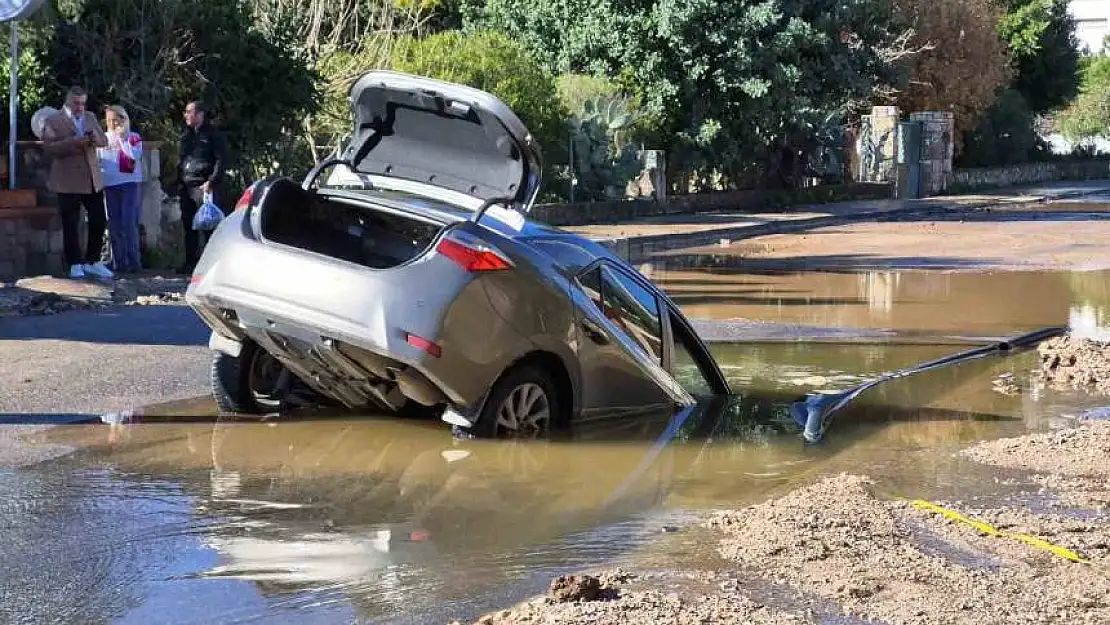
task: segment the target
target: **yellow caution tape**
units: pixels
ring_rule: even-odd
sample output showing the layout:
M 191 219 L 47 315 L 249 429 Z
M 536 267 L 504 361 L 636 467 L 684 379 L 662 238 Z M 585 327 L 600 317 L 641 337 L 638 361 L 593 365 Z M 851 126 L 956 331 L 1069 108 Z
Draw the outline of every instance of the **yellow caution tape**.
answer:
M 1010 538 L 1018 540 L 1036 548 L 1041 549 L 1071 561 L 1086 564 L 1092 563 L 1073 551 L 1053 544 L 1043 539 L 1023 533 L 1011 533 L 1002 531 L 986 523 L 973 520 L 958 512 L 924 500 L 912 500 L 911 504 L 917 508 L 932 511 L 952 520 L 966 524 L 985 534 L 1003 538 Z

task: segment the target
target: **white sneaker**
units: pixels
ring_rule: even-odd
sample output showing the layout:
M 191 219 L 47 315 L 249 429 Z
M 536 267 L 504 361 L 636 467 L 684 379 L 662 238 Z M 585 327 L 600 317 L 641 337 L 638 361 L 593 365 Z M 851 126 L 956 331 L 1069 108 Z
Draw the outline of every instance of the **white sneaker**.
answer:
M 85 278 L 85 272 L 82 265 L 77 264 L 71 266 L 69 273 L 69 278 L 77 280 Z
M 113 275 L 112 271 L 106 267 L 103 263 L 98 262 L 93 264 L 87 264 L 83 265 L 83 269 L 86 274 L 90 274 L 96 277 L 107 279 L 111 279 Z

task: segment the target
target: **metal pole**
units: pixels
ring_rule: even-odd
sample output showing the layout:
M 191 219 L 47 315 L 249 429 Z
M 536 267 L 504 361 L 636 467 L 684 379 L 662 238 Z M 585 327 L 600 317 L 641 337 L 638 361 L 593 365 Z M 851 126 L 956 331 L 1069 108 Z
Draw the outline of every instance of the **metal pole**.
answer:
M 9 153 L 8 172 L 10 189 L 16 189 L 17 169 L 17 150 L 16 146 L 17 134 L 18 100 L 18 55 L 19 49 L 18 20 L 11 20 L 10 62 L 10 79 L 9 118 L 10 127 L 9 132 Z

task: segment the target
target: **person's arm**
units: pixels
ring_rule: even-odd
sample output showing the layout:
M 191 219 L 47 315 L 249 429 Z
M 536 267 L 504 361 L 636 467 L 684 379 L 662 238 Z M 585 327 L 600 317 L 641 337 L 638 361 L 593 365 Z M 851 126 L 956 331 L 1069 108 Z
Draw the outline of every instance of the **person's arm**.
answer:
M 84 138 L 76 137 L 61 137 L 56 128 L 56 124 L 52 120 L 48 120 L 44 127 L 43 136 L 42 138 L 44 151 L 51 155 L 56 157 L 67 156 L 79 153 L 86 142 Z
M 91 145 L 97 148 L 103 148 L 108 146 L 108 140 L 106 135 L 99 125 L 99 124 L 95 116 L 86 113 L 85 119 L 86 129 L 90 128 L 89 124 L 91 121 L 91 136 L 92 140 Z
M 141 158 L 143 151 L 143 144 L 141 136 L 138 133 L 132 132 L 125 138 L 121 138 L 120 143 L 120 150 L 133 160 L 137 161 Z
M 212 173 L 208 179 L 209 185 L 214 185 L 220 182 L 225 174 L 227 162 L 227 142 L 222 132 L 215 130 L 212 137 L 213 155 L 215 160 Z

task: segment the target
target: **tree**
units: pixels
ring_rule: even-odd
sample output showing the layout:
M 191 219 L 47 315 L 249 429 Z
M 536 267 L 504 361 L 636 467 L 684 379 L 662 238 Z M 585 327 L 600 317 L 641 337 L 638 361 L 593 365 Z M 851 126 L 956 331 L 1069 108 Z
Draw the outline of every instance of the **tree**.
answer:
M 896 12 L 913 27 L 917 43 L 931 44 L 931 48 L 908 59 L 909 86 L 896 96 L 896 103 L 903 111 L 952 111 L 955 119 L 954 142 L 960 152 L 963 134 L 977 127 L 984 112 L 992 106 L 999 88 L 1006 84 L 1010 76 L 1010 58 L 1005 44 L 999 36 L 999 23 L 1002 13 L 992 0 L 893 0 Z
M 301 56 L 292 51 L 285 40 L 269 38 L 254 28 L 254 18 L 246 3 L 222 0 L 58 0 L 56 26 L 50 58 L 55 82 L 51 87 L 56 102 L 69 84 L 81 84 L 90 90 L 94 103 L 122 103 L 149 138 L 176 141 L 181 111 L 188 100 L 201 98 L 215 106 L 230 143 L 237 174 L 247 180 L 264 174 L 276 164 L 289 170 L 305 164 L 289 162 L 297 148 L 288 133 L 316 108 L 315 76 Z M 173 150 L 163 150 L 163 157 L 173 157 Z
M 1001 91 L 994 105 L 986 112 L 977 128 L 965 136 L 964 150 L 959 161 L 960 167 L 986 167 L 1007 165 L 1031 161 L 1047 154 L 1047 147 L 1037 134 L 1031 109 L 1020 91 L 1008 88 Z
M 609 76 L 633 93 L 651 119 L 655 145 L 669 150 L 670 172 L 683 169 L 721 172 L 732 187 L 757 182 L 782 186 L 796 184 L 813 136 L 829 116 L 841 113 L 869 99 L 877 85 L 897 80 L 880 51 L 899 35 L 885 0 L 493 0 L 468 4 L 463 10 L 468 28 L 492 28 L 520 41 L 554 73 L 573 72 Z
M 1079 144 L 1083 144 L 1099 138 L 1110 138 L 1110 52 L 1104 51 L 1083 61 L 1082 78 L 1079 95 L 1067 108 L 1063 110 L 1056 120 L 1059 131 L 1069 141 Z
M 1068 0 L 1006 0 L 1006 12 L 999 23 L 999 32 L 1009 48 L 1015 70 L 1012 85 L 1024 98 L 1034 113 L 1046 113 L 1067 103 L 1076 96 L 1080 79 L 1078 67 L 1079 55 L 1075 21 L 1067 9 Z
M 555 77 L 530 57 L 523 48 L 506 35 L 490 31 L 478 31 L 467 34 L 457 31 L 446 31 L 421 39 L 407 38 L 397 42 L 393 52 L 392 65 L 396 70 L 463 84 L 489 92 L 498 97 L 521 118 L 544 151 L 545 189 L 557 189 L 556 166 L 566 161 L 567 112 L 556 97 Z

